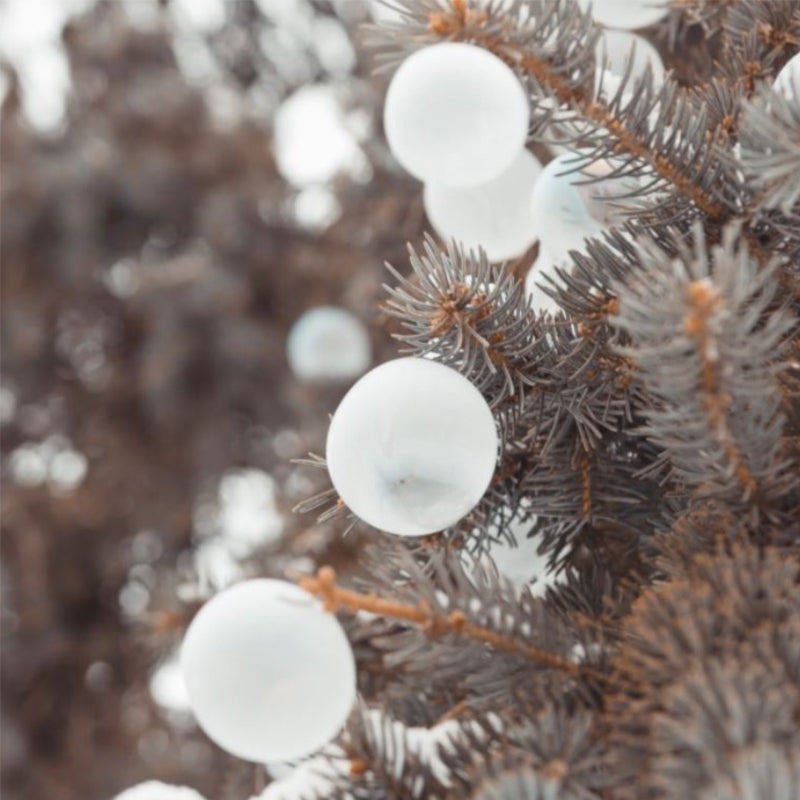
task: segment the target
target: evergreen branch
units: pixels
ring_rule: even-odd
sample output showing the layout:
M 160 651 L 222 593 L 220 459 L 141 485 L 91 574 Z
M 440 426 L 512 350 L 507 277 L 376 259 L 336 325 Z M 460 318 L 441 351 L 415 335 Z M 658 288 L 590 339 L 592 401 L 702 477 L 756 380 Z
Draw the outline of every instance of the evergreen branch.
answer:
M 546 668 L 577 675 L 584 671 L 580 665 L 520 641 L 515 640 L 482 626 L 470 622 L 462 611 L 455 610 L 446 615 L 435 613 L 431 607 L 424 603 L 413 605 L 385 599 L 373 594 L 364 594 L 337 586 L 334 569 L 326 566 L 318 570 L 315 576 L 306 576 L 300 579 L 299 586 L 324 601 L 326 610 L 333 612 L 342 607 L 350 612 L 364 611 L 408 623 L 422 628 L 434 638 L 448 632 L 487 644 L 495 649 L 522 656 Z
M 775 379 L 776 365 L 782 340 L 793 325 L 785 314 L 770 311 L 774 284 L 769 283 L 773 270 L 758 270 L 732 228 L 726 232 L 724 244 L 708 253 L 698 230 L 693 253 L 680 245 L 678 260 L 653 247 L 642 251 L 644 274 L 636 274 L 621 290 L 619 325 L 630 334 L 635 344 L 624 351 L 639 364 L 646 386 L 658 403 L 644 412 L 649 422 L 644 432 L 668 451 L 674 468 L 683 480 L 705 493 L 722 493 L 755 509 L 786 494 L 793 482 L 781 454 L 783 418 Z

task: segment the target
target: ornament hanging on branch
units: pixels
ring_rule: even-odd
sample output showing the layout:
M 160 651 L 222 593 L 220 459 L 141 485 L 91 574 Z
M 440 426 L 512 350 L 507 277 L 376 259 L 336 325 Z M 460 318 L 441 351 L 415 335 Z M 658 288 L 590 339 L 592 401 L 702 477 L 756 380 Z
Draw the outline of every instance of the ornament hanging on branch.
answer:
M 259 579 L 242 582 L 214 596 L 197 614 L 186 633 L 181 652 L 181 664 L 193 710 L 203 731 L 221 747 L 239 758 L 257 762 L 295 759 L 309 754 L 326 744 L 342 727 L 355 700 L 355 663 L 347 637 L 335 617 L 324 610 L 321 602 L 298 586 L 281 580 Z
M 499 442 L 491 410 L 474 385 L 453 369 L 423 358 L 404 358 L 385 363 L 366 374 L 347 393 L 332 418 L 326 445 L 326 457 L 331 480 L 342 501 L 355 515 L 376 528 L 402 536 L 422 535 L 445 529 L 469 513 L 485 493 L 494 472 Z
M 455 240 L 468 250 L 477 250 L 482 246 L 490 261 L 501 261 L 521 256 L 535 240 L 529 200 L 536 180 L 542 169 L 540 162 L 524 148 L 504 173 L 489 183 L 473 187 L 452 187 L 441 184 L 426 184 L 424 192 L 424 203 L 427 217 L 435 231 L 445 240 Z
M 384 126 L 389 145 L 395 157 L 406 170 L 423 182 L 463 187 L 484 184 L 497 178 L 508 168 L 524 147 L 529 123 L 529 103 L 520 81 L 509 67 L 494 55 L 476 46 L 460 43 L 443 43 L 419 50 L 404 61 L 395 74 L 388 89 L 384 110 Z

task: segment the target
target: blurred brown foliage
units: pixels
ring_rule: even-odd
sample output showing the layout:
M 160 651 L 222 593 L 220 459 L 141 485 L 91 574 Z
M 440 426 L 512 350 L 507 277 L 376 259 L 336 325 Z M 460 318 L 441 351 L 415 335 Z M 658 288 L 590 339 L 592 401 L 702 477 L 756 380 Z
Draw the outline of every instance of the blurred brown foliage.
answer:
M 416 187 L 387 168 L 381 153 L 370 154 L 375 177 L 365 185 L 338 179 L 334 186 L 344 210 L 340 219 L 319 236 L 301 228 L 288 212 L 294 192 L 277 174 L 270 147 L 270 121 L 244 117 L 224 126 L 216 122 L 202 88 L 190 84 L 177 66 L 168 22 L 146 30 L 133 27 L 119 2 L 102 2 L 64 31 L 73 80 L 66 126 L 56 137 L 42 138 L 24 120 L 14 77 L 2 113 L 2 318 L 4 387 L 13 394 L 16 411 L 3 427 L 3 789 L 7 799 L 106 800 L 122 789 L 149 777 L 194 786 L 211 798 L 222 796 L 230 780 L 224 758 L 197 733 L 170 726 L 147 693 L 147 674 L 158 652 L 144 624 L 175 603 L 173 588 L 193 541 L 193 510 L 230 468 L 253 466 L 274 476 L 283 511 L 298 499 L 285 487 L 296 471 L 287 459 L 321 447 L 326 420 L 342 390 L 301 386 L 288 371 L 284 354 L 285 334 L 301 310 L 323 302 L 344 305 L 370 324 L 379 359 L 389 339 L 377 311 L 383 259 L 403 262 L 403 241 L 419 236 L 422 222 Z M 210 43 L 225 70 L 227 90 L 244 94 L 255 76 L 269 67 L 256 45 L 259 30 L 271 24 L 251 1 L 232 4 L 230 19 Z M 59 491 L 46 481 L 31 486 L 14 479 L 8 457 L 27 443 L 53 439 L 67 443 L 87 459 L 87 478 L 73 491 Z M 149 604 L 141 620 L 124 613 L 118 596 L 133 577 L 148 591 Z M 379 95 L 361 63 L 352 79 L 357 103 L 375 116 Z M 308 520 L 287 518 L 287 533 L 273 558 L 307 533 Z M 289 431 L 282 447 L 275 448 L 275 434 Z M 326 77 L 318 65 L 311 65 L 313 79 Z M 321 3 L 315 13 L 333 13 Z

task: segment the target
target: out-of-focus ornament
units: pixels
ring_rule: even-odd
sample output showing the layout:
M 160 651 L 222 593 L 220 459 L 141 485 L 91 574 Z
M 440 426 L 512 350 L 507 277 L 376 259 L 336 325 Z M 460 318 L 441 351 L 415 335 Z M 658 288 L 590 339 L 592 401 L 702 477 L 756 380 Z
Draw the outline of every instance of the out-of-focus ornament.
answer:
M 800 102 L 800 52 L 789 60 L 780 71 L 776 77 L 773 86 L 774 90 L 785 97 L 788 100 L 794 100 Z
M 294 584 L 273 579 L 257 579 L 239 583 L 213 597 L 199 612 L 188 629 L 181 649 L 181 663 L 191 704 L 200 726 L 219 746 L 238 757 L 257 762 L 295 759 L 312 753 L 334 737 L 344 723 L 355 699 L 355 664 L 350 644 L 336 618 L 325 611 L 317 599 Z
M 544 169 L 535 184 L 531 200 L 531 209 L 535 233 L 546 250 L 557 260 L 565 258 L 571 249 L 580 249 L 587 238 L 594 237 L 625 220 L 624 197 L 635 187 L 633 179 L 614 177 L 612 165 L 605 161 L 596 162 L 580 171 L 574 171 L 580 160 L 580 153 L 569 152 L 556 157 Z
M 665 77 L 665 70 L 662 59 L 655 47 L 642 37 L 628 31 L 622 30 L 605 29 L 601 33 L 595 48 L 598 67 L 605 69 L 618 78 L 622 78 L 625 74 L 629 60 L 632 54 L 631 75 L 628 86 L 632 87 L 635 80 L 643 76 L 648 63 L 652 72 L 654 86 L 661 86 Z
M 148 781 L 136 785 L 125 790 L 116 796 L 113 800 L 205 800 L 198 792 L 191 788 L 167 784 L 157 781 Z
M 446 240 L 455 239 L 467 249 L 483 248 L 491 261 L 500 261 L 520 256 L 534 241 L 529 199 L 535 182 L 542 169 L 541 164 L 531 153 L 523 149 L 506 171 L 492 181 L 476 187 L 451 187 L 438 184 L 426 184 L 424 192 L 424 205 L 429 221 L 440 237 Z
M 647 27 L 660 21 L 669 12 L 669 4 L 664 0 L 578 0 L 579 4 L 584 11 L 590 8 L 592 17 L 597 23 L 613 28 L 632 30 Z
M 493 416 L 484 398 L 468 380 L 451 368 L 423 358 L 401 358 L 386 363 L 370 371 L 355 384 L 341 402 L 332 419 L 326 446 L 328 469 L 337 493 L 352 512 L 375 528 L 399 535 L 425 535 L 451 526 L 476 506 L 489 485 L 496 463 L 498 439 Z
M 526 275 L 524 286 L 531 308 L 537 312 L 547 312 L 554 315 L 562 309 L 557 302 L 538 285 L 551 286 L 544 278 L 549 276 L 554 282 L 560 283 L 555 269 L 568 270 L 571 262 L 568 257 L 556 259 L 541 245 L 537 257 Z
M 302 314 L 294 324 L 287 339 L 287 355 L 290 366 L 296 377 L 301 380 L 322 382 L 347 380 L 362 374 L 369 366 L 371 359 L 371 347 L 368 335 L 361 321 L 351 313 L 343 309 L 329 306 L 321 306 L 309 310 Z
M 525 142 L 529 119 L 528 97 L 514 72 L 497 57 L 482 48 L 462 43 L 441 43 L 417 51 L 407 58 L 395 73 L 387 93 L 384 111 L 384 126 L 390 148 L 401 165 L 414 176 L 427 183 L 454 186 L 475 186 L 489 182 L 503 173 L 517 157 Z

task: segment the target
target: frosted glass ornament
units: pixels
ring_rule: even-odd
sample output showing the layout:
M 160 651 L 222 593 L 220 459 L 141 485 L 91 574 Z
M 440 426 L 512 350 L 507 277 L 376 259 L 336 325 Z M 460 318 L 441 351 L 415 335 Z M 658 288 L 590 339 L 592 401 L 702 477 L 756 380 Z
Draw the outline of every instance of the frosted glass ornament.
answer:
M 524 146 L 529 122 L 528 97 L 514 72 L 497 57 L 482 48 L 462 43 L 441 43 L 419 50 L 407 58 L 395 73 L 388 90 L 384 110 L 384 126 L 389 145 L 395 157 L 408 172 L 427 183 L 455 186 L 475 186 L 494 180 L 509 167 Z
M 516 541 L 515 546 L 505 539 L 490 544 L 488 554 L 500 574 L 512 582 L 520 592 L 526 585 L 533 596 L 543 596 L 548 587 L 556 585 L 563 578 L 563 574 L 557 574 L 548 568 L 548 555 L 538 554 L 538 547 L 541 543 L 541 536 L 526 536 L 535 524 L 535 517 L 523 521 L 518 518 L 511 521 L 509 528 Z
M 343 309 L 329 306 L 320 306 L 304 312 L 294 324 L 287 339 L 287 356 L 291 369 L 299 380 L 324 382 L 347 380 L 362 374 L 369 366 L 371 359 L 371 347 L 368 335 L 361 321 L 353 314 Z
M 558 284 L 560 282 L 555 268 L 568 270 L 571 263 L 568 257 L 556 259 L 541 245 L 535 261 L 526 275 L 524 286 L 531 308 L 537 312 L 549 312 L 552 316 L 562 310 L 558 303 L 543 290 L 538 284 L 549 286 L 549 282 L 543 279 L 547 276 Z
M 423 358 L 402 358 L 382 364 L 365 375 L 348 392 L 333 415 L 327 439 L 326 456 L 331 479 L 338 494 L 351 511 L 372 526 L 397 535 L 425 535 L 448 527 L 463 517 L 478 503 L 488 486 L 495 468 L 498 438 L 491 410 L 477 389 L 456 370 Z
M 795 100 L 800 102 L 800 52 L 789 60 L 780 71 L 776 77 L 773 86 L 774 90 L 788 100 Z
M 534 232 L 544 246 L 556 260 L 564 258 L 571 249 L 580 249 L 585 239 L 599 234 L 605 226 L 592 215 L 585 201 L 585 194 L 577 184 L 586 180 L 586 176 L 574 171 L 576 160 L 576 153 L 565 153 L 552 160 L 544 169 L 535 184 L 531 199 L 531 211 L 534 224 Z M 596 184 L 592 184 L 592 189 L 596 190 Z
M 355 699 L 355 665 L 350 645 L 336 618 L 323 610 L 321 603 L 297 585 L 278 580 L 260 579 L 241 582 L 213 597 L 199 612 L 189 627 L 182 646 L 181 663 L 192 708 L 203 731 L 222 748 L 241 758 L 258 762 L 295 759 L 310 754 L 328 742 L 341 729 Z
M 595 237 L 625 220 L 625 198 L 637 185 L 638 179 L 610 177 L 606 180 L 590 180 L 612 175 L 613 165 L 605 160 L 595 162 L 576 173 L 577 153 L 569 152 L 556 157 L 544 169 L 535 184 L 531 199 L 531 208 L 535 233 L 546 250 L 557 260 L 565 259 L 571 249 L 582 249 L 586 238 Z
M 660 21 L 668 12 L 667 0 L 578 0 L 580 7 L 585 11 L 591 7 L 591 16 L 597 23 L 613 28 L 632 30 L 647 27 Z
M 621 30 L 605 29 L 601 33 L 595 48 L 595 52 L 598 68 L 608 70 L 611 74 L 620 78 L 624 76 L 628 61 L 632 53 L 631 77 L 628 84 L 631 88 L 635 80 L 643 76 L 649 63 L 652 72 L 654 86 L 658 87 L 664 82 L 665 70 L 662 59 L 655 47 L 642 37 L 628 31 Z
M 476 187 L 450 187 L 439 184 L 426 184 L 424 192 L 424 204 L 428 220 L 441 238 L 447 241 L 455 239 L 467 249 L 483 248 L 492 262 L 518 257 L 530 247 L 534 240 L 529 200 L 535 181 L 542 169 L 540 162 L 524 148 L 507 170 L 494 180 Z
M 157 781 L 147 781 L 129 788 L 117 795 L 113 800 L 205 800 L 198 792 L 191 788 L 167 784 Z

